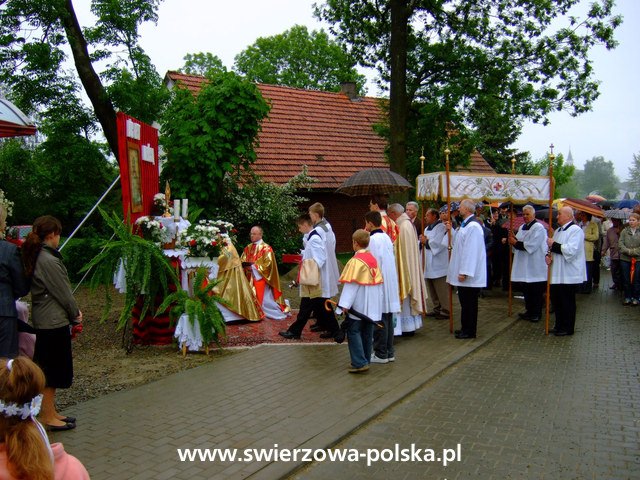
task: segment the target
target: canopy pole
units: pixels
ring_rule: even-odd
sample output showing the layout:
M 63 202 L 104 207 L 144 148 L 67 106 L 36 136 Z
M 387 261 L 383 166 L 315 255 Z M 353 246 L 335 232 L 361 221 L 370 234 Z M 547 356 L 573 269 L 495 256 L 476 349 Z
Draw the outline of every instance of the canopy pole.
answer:
M 425 234 L 424 233 L 424 214 L 425 216 L 424 208 L 425 204 L 424 200 L 422 200 L 421 205 L 422 209 L 421 218 L 421 235 Z M 421 175 L 425 174 L 424 173 L 424 163 L 425 159 L 424 152 L 424 147 L 422 147 L 422 150 L 420 158 L 421 166 Z M 424 249 L 422 249 L 423 251 L 423 255 L 421 255 L 421 256 L 423 271 L 424 273 L 425 261 Z
M 447 140 L 447 145 L 444 151 L 445 155 L 446 188 L 447 216 L 452 228 L 453 226 L 451 215 L 450 198 L 450 177 L 449 179 L 450 170 L 449 157 L 450 151 Z M 453 312 L 452 287 L 449 283 L 449 293 L 448 297 L 449 305 L 449 328 L 451 335 L 454 331 Z M 452 234 L 451 227 L 448 231 L 448 258 L 450 262 L 452 250 Z
M 104 199 L 110 192 L 114 187 L 120 179 L 120 174 L 119 174 L 112 183 L 92 208 L 85 216 L 81 222 L 67 238 L 64 243 L 60 246 L 59 251 L 62 251 L 66 245 L 74 236 Z
M 548 171 L 549 175 L 549 207 L 548 230 L 548 238 L 553 237 L 552 214 L 554 191 L 553 164 L 555 158 L 553 151 L 554 145 L 550 144 L 549 167 Z M 548 269 L 546 291 L 546 301 L 545 324 L 545 335 L 549 335 L 550 307 L 550 296 L 551 272 L 551 264 L 549 264 Z M 551 250 L 549 247 L 547 254 L 551 259 Z
M 512 315 L 513 291 L 512 286 L 511 275 L 513 260 L 513 254 L 511 246 L 508 241 L 510 236 L 513 234 L 514 226 L 514 212 L 513 201 L 511 201 L 510 212 L 510 225 L 506 245 L 508 249 L 509 269 L 508 268 L 509 274 L 508 301 L 508 316 L 511 317 Z M 516 161 L 515 157 L 511 159 L 512 168 L 511 171 L 512 175 L 515 175 L 515 165 Z

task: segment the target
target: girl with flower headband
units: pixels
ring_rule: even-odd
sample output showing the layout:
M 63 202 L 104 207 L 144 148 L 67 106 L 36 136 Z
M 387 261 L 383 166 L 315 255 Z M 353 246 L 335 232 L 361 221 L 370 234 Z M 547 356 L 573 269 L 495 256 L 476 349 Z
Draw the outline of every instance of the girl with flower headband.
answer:
M 46 381 L 40 419 L 48 430 L 53 431 L 69 430 L 75 427 L 75 418 L 62 416 L 55 408 L 55 393 L 57 388 L 69 388 L 73 380 L 73 364 L 71 344 L 71 327 L 82 323 L 82 315 L 74 298 L 67 272 L 58 249 L 62 227 L 59 221 L 54 217 L 47 215 L 36 218 L 32 231 L 28 236 L 22 247 L 26 275 L 31 279 L 32 317 L 33 325 L 36 330 L 36 341 L 34 353 L 34 360 L 44 372 Z
M 89 474 L 80 461 L 65 452 L 61 443 L 50 444 L 43 427 L 35 418 L 39 412 L 45 383 L 44 374 L 28 357 L 19 357 L 13 360 L 0 359 L 0 478 L 10 480 L 20 479 L 39 480 L 78 480 L 89 479 Z

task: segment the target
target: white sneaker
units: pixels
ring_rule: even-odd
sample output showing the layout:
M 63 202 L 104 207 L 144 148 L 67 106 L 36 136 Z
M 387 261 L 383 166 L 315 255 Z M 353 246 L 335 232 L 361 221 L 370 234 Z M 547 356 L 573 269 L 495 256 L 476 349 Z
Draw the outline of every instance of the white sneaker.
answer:
M 370 363 L 375 363 L 384 364 L 389 363 L 389 359 L 383 359 L 376 356 L 374 352 L 371 357 Z
M 395 362 L 395 357 L 390 357 L 386 360 L 388 360 L 388 362 Z

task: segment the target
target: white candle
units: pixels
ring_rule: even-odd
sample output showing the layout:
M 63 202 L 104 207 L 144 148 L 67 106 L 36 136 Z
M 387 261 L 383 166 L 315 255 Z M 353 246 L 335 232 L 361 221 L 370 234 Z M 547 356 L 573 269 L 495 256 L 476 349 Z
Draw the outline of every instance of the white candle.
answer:
M 182 218 L 187 219 L 188 217 L 188 199 L 183 199 L 182 202 Z
M 179 220 L 180 216 L 180 201 L 179 199 L 175 199 L 174 202 L 174 220 Z

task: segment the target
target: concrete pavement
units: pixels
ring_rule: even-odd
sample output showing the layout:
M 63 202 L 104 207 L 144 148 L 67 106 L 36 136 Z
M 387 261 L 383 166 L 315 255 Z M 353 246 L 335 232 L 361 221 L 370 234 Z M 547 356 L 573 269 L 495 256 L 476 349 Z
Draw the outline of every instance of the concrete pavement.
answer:
M 51 440 L 60 441 L 85 464 L 94 479 L 185 479 L 238 478 L 275 479 L 291 475 L 295 478 L 413 478 L 427 474 L 427 478 L 507 478 L 530 473 L 530 478 L 596 478 L 595 474 L 587 477 L 583 472 L 634 473 L 638 479 L 639 399 L 638 385 L 640 312 L 609 302 L 609 292 L 580 297 L 578 330 L 574 338 L 543 337 L 542 326 L 506 317 L 506 296 L 481 298 L 478 339 L 459 341 L 449 334 L 446 320 L 429 321 L 415 337 L 398 339 L 395 364 L 373 365 L 366 375 L 351 375 L 346 372 L 349 363 L 346 345 L 263 345 L 128 391 L 118 392 L 77 405 L 69 413 L 79 417 L 77 430 L 55 434 Z M 324 462 L 305 467 L 303 461 L 179 461 L 178 448 L 269 448 L 277 444 L 280 449 L 335 447 L 340 442 L 360 448 L 385 448 L 396 440 L 402 445 L 411 440 L 432 448 L 462 444 L 462 461 L 445 469 L 435 464 L 387 463 L 366 467 L 360 462 L 353 464 Z M 634 478 L 629 476 L 596 476 L 600 478 Z M 515 301 L 514 312 L 522 310 L 521 302 Z M 567 465 L 569 476 L 559 475 Z

